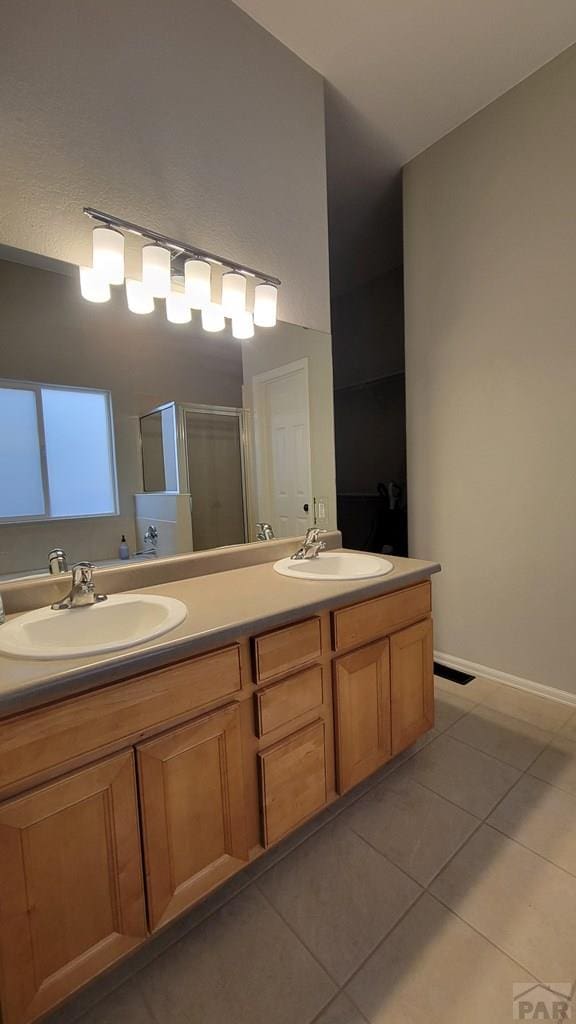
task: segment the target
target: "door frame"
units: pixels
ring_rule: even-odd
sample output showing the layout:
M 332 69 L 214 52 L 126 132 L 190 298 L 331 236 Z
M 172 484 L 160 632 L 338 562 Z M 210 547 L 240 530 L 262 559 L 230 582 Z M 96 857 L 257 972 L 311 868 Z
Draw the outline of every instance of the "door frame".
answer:
M 272 521 L 274 508 L 272 493 L 272 483 L 270 475 L 270 435 L 266 404 L 266 387 L 270 382 L 301 373 L 304 391 L 306 424 L 309 446 L 309 495 L 310 513 L 312 517 L 313 496 L 312 491 L 312 442 L 310 424 L 309 359 L 305 357 L 290 363 L 253 375 L 251 379 L 253 408 L 254 458 L 255 493 L 258 518 L 267 521 Z

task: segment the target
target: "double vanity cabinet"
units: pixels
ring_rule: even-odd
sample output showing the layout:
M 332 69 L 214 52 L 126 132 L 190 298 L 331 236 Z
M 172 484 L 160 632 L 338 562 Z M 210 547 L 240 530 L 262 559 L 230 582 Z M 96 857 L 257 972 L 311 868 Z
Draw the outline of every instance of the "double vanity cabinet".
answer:
M 253 631 L 219 649 L 0 720 L 0 991 L 2 1024 L 24 1024 L 38 1019 L 88 981 L 131 952 L 226 879 L 412 743 L 433 725 L 433 678 L 430 580 L 296 620 L 266 632 Z

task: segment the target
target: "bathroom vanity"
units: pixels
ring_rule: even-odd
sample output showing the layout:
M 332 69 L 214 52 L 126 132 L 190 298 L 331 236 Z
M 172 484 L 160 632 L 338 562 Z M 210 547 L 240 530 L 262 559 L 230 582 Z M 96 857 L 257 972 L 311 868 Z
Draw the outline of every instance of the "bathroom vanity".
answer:
M 228 878 L 413 743 L 433 725 L 433 659 L 430 575 L 440 568 L 434 563 L 395 558 L 392 574 L 351 583 L 282 579 L 268 563 L 158 586 L 153 591 L 178 597 L 188 606 L 188 619 L 171 634 L 142 647 L 102 658 L 50 663 L 0 658 L 0 909 L 1 1018 L 4 1024 L 24 1024 L 38 1019 L 91 979 L 142 944 Z

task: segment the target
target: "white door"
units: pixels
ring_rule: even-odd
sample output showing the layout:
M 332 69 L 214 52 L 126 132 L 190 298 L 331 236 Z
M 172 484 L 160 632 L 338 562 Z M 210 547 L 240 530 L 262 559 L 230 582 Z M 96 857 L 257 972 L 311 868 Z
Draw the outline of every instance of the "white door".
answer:
M 312 493 L 307 360 L 303 360 L 254 377 L 256 463 L 258 480 L 258 518 L 270 522 L 277 537 L 302 536 L 312 521 Z

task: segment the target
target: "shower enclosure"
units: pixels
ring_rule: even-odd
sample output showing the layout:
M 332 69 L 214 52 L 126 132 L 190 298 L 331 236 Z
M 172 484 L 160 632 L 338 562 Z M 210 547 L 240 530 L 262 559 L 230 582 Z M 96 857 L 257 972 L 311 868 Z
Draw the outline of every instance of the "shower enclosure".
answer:
M 247 468 L 248 458 L 245 411 L 239 408 L 177 403 L 173 402 L 155 408 L 140 418 L 140 430 L 144 492 L 185 495 L 189 497 L 193 550 L 200 550 L 249 541 Z

